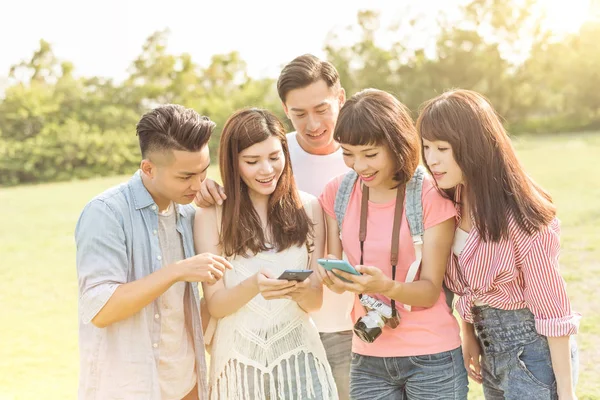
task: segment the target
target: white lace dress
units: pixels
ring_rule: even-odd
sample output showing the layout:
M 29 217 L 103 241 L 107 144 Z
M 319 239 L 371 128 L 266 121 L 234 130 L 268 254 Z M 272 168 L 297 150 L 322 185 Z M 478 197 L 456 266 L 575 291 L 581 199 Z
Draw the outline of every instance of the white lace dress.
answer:
M 266 300 L 259 294 L 236 312 L 219 320 L 212 343 L 209 383 L 210 382 L 210 400 L 257 399 L 338 399 L 337 391 L 319 334 L 308 315 L 295 301 L 283 299 Z M 253 275 L 263 267 L 271 270 L 276 277 L 287 269 L 305 269 L 309 261 L 307 246 L 295 246 L 281 252 L 263 252 L 248 258 L 238 256 L 229 259 L 234 269 L 227 271 L 223 279 L 226 288 L 231 288 Z

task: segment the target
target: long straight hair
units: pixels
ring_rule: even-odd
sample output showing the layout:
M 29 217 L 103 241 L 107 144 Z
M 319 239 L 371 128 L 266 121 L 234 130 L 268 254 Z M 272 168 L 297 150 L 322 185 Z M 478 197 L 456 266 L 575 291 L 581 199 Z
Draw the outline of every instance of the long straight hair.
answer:
M 273 136 L 281 140 L 285 164 L 275 190 L 270 196 L 269 201 L 267 221 L 272 246 L 279 252 L 295 245 L 301 246 L 311 241 L 313 234 L 312 224 L 305 211 L 293 178 L 287 142 L 283 125 L 273 114 L 266 110 L 251 108 L 235 112 L 225 123 L 220 140 L 220 166 L 221 176 L 225 191 L 228 195 L 228 200 L 224 202 L 220 241 L 224 253 L 228 256 L 238 255 L 247 256 L 271 249 L 267 243 L 266 236 L 262 228 L 260 219 L 250 199 L 247 186 L 241 178 L 239 168 L 239 153 L 244 150 Z
M 445 141 L 451 145 L 455 160 L 462 171 L 465 182 L 467 200 L 472 208 L 475 226 L 483 239 L 487 241 L 498 241 L 509 236 L 507 215 L 514 218 L 519 227 L 529 234 L 533 234 L 550 223 L 555 216 L 556 210 L 550 195 L 527 175 L 518 159 L 499 117 L 487 99 L 477 92 L 459 89 L 447 92 L 425 103 L 416 124 L 422 138 L 431 141 Z M 455 188 L 445 191 L 450 198 L 454 199 Z

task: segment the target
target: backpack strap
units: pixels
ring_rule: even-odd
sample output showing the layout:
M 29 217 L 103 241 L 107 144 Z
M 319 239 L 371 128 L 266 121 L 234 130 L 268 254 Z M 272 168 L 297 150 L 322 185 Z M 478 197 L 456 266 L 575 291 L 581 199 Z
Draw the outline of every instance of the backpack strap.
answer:
M 422 257 L 423 237 L 424 231 L 422 197 L 422 187 L 426 169 L 422 166 L 418 166 L 414 174 L 407 184 L 405 196 L 406 201 L 405 206 L 405 212 L 409 227 L 412 239 L 416 257 L 414 262 L 410 265 L 405 282 L 409 283 L 413 282 L 421 265 Z M 404 308 L 410 312 L 411 306 L 404 304 Z
M 340 240 L 341 238 L 342 226 L 347 207 L 355 184 L 358 178 L 358 175 L 355 171 L 351 170 L 344 176 L 337 191 L 334 206 L 334 211 L 335 213 L 340 235 Z
M 405 213 L 407 218 L 415 251 L 416 259 L 411 265 L 407 274 L 406 282 L 412 282 L 418 272 L 422 259 L 423 238 L 424 232 L 424 222 L 422 199 L 422 189 L 424 178 L 426 174 L 426 169 L 422 166 L 418 166 L 412 178 L 407 184 L 406 193 L 405 197 L 406 201 Z M 454 295 L 443 282 L 443 288 L 445 293 L 447 305 L 451 310 L 453 307 L 453 301 Z M 410 311 L 410 306 L 403 306 Z

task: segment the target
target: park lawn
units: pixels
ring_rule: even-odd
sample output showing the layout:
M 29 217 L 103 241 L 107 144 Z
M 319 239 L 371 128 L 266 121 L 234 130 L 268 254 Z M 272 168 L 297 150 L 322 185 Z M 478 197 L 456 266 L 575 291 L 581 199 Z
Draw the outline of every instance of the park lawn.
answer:
M 0 220 L 2 224 L 0 237 L 0 399 L 75 399 L 79 367 L 77 337 L 77 287 L 73 230 L 81 209 L 93 196 L 110 187 L 126 180 L 127 176 L 0 189 Z M 598 302 L 594 296 L 600 286 L 600 207 L 600 185 L 596 176 L 588 170 L 600 158 L 600 133 L 525 136 L 515 139 L 515 146 L 528 172 L 554 196 L 562 223 L 562 269 L 574 308 L 583 314 L 579 342 L 581 363 L 578 393 L 580 399 L 600 399 L 600 348 L 600 313 L 592 306 Z M 472 382 L 469 399 L 483 399 L 480 387 Z M 216 177 L 216 169 L 211 169 L 211 176 Z

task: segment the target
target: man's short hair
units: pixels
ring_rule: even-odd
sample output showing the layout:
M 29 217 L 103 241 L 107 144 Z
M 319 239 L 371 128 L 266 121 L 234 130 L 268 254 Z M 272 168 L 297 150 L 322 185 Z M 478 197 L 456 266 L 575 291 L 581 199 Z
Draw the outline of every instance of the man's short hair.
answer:
M 278 79 L 277 88 L 279 96 L 282 102 L 285 103 L 287 94 L 292 90 L 306 87 L 320 80 L 324 80 L 329 88 L 335 87 L 337 88 L 341 87 L 339 75 L 337 70 L 330 62 L 321 60 L 315 56 L 310 54 L 306 54 L 296 58 L 284 67 Z
M 213 130 L 216 124 L 207 117 L 199 115 L 195 110 L 174 104 L 166 104 L 158 107 L 144 114 L 136 126 L 136 132 L 139 138 L 141 152 L 144 159 L 150 152 L 162 152 L 175 150 L 195 152 L 200 150 L 208 143 Z

